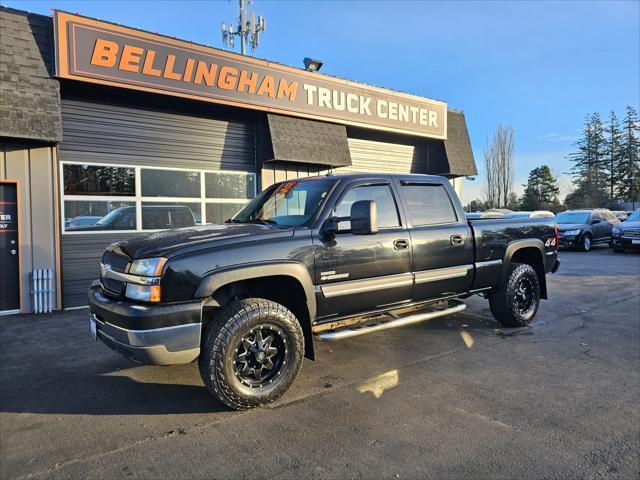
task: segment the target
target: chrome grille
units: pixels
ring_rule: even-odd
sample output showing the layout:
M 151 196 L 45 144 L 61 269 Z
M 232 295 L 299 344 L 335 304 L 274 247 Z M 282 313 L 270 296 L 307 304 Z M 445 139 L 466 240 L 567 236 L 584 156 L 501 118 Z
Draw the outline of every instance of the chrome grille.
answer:
M 112 270 L 118 272 L 122 273 L 126 272 L 127 267 L 129 262 L 129 258 L 125 255 L 118 254 L 110 250 L 108 250 L 103 254 L 102 263 L 106 265 L 110 265 Z
M 628 229 L 624 229 L 622 233 L 622 236 L 626 238 L 636 239 L 640 239 L 640 229 L 636 229 L 632 230 Z

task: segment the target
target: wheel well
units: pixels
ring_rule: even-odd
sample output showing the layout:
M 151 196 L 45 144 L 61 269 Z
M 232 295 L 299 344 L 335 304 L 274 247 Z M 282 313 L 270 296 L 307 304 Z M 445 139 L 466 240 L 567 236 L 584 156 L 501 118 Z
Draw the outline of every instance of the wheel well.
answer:
M 290 276 L 278 275 L 244 280 L 235 282 L 225 285 L 212 294 L 212 299 L 222 308 L 237 298 L 262 298 L 279 303 L 291 311 L 299 321 L 303 330 L 305 339 L 305 357 L 314 360 L 313 340 L 309 312 L 304 289 L 298 280 Z M 212 318 L 212 314 L 206 317 Z
M 530 265 L 536 272 L 539 280 L 541 293 L 541 298 L 547 299 L 547 289 L 543 254 L 537 247 L 525 247 L 516 251 L 511 258 L 511 263 L 521 263 Z

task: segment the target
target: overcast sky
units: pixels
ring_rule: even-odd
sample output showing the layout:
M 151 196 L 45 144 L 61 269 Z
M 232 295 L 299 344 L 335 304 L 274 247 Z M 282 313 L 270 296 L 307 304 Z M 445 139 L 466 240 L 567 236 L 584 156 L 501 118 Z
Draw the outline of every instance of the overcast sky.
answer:
M 571 164 L 564 158 L 571 150 L 587 112 L 599 111 L 605 117 L 612 108 L 622 116 L 626 105 L 640 106 L 640 1 L 503 1 L 493 2 L 471 1 L 284 1 L 254 0 L 253 9 L 267 19 L 267 30 L 255 55 L 295 66 L 302 66 L 302 58 L 308 56 L 325 61 L 322 72 L 444 101 L 451 107 L 464 110 L 480 175 L 474 182 L 464 182 L 464 203 L 481 195 L 483 183 L 482 151 L 485 140 L 497 124 L 512 124 L 516 135 L 516 182 L 519 188 L 532 168 L 547 163 L 555 173 L 566 172 Z M 237 14 L 237 0 L 203 1 L 26 1 L 0 0 L 3 5 L 45 14 L 56 8 L 205 44 L 221 47 L 220 20 L 232 21 Z

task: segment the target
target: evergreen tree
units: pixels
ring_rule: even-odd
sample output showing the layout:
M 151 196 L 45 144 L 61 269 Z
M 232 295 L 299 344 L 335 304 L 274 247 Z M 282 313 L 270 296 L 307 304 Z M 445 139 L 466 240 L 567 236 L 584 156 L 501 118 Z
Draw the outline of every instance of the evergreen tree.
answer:
M 607 169 L 609 193 L 609 204 L 613 207 L 619 188 L 620 180 L 620 160 L 622 156 L 621 145 L 621 140 L 622 134 L 617 116 L 615 112 L 611 110 L 608 124 L 606 130 L 607 135 L 606 142 Z
M 620 152 L 618 161 L 617 190 L 617 194 L 620 199 L 628 201 L 637 201 L 640 196 L 640 155 L 640 141 L 639 136 L 640 126 L 638 122 L 638 115 L 636 111 L 633 107 L 627 106 L 625 116 L 623 123 L 622 134 L 620 142 Z
M 543 165 L 535 168 L 530 172 L 522 199 L 520 207 L 524 210 L 548 210 L 557 211 L 560 205 L 558 197 L 559 193 L 559 189 L 556 179 L 554 178 L 550 169 L 547 165 Z

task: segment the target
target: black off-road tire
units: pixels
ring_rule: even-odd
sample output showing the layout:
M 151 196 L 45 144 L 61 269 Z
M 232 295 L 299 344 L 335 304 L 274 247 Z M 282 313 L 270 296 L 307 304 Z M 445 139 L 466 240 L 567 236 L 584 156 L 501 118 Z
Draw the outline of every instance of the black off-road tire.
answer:
M 509 327 L 523 327 L 529 324 L 536 314 L 539 306 L 540 296 L 540 284 L 536 271 L 528 264 L 515 263 L 510 266 L 509 270 L 499 286 L 490 293 L 489 298 L 490 309 L 495 319 L 503 325 Z M 527 294 L 526 302 L 521 301 L 522 289 L 526 290 Z
M 586 252 L 590 251 L 593 246 L 593 241 L 592 237 L 588 232 L 581 237 L 579 249 L 584 252 Z
M 207 327 L 204 343 L 198 362 L 201 376 L 208 390 L 223 403 L 235 410 L 243 410 L 261 406 L 275 401 L 286 392 L 299 372 L 304 355 L 304 334 L 298 321 L 291 311 L 276 302 L 259 298 L 249 298 L 234 301 L 223 310 L 217 314 Z M 238 349 L 242 349 L 243 339 L 251 337 L 260 328 L 274 328 L 282 338 L 284 357 L 280 361 L 280 369 L 267 384 L 256 386 L 248 386 L 245 379 L 241 377 L 237 367 Z

